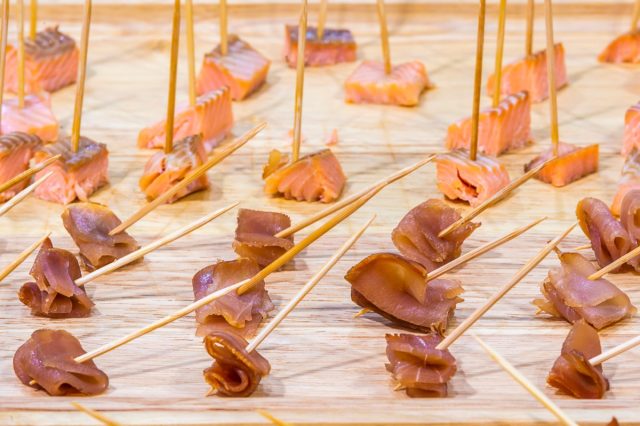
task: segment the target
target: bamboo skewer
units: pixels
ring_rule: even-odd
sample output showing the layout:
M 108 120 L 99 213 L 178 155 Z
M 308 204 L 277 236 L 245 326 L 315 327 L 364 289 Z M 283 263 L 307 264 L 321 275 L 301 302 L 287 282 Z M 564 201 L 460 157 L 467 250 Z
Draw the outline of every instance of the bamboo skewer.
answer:
M 525 52 L 525 56 L 528 57 L 532 55 L 533 51 L 533 32 L 534 28 L 535 6 L 535 0 L 527 0 L 526 13 L 526 31 Z
M 17 0 L 17 9 L 18 31 L 18 49 L 17 53 L 18 65 L 18 86 L 17 91 L 19 108 L 24 108 L 25 104 L 25 51 L 24 28 L 24 0 Z
M 113 236 L 125 230 L 145 216 L 154 209 L 168 200 L 174 195 L 207 172 L 211 168 L 226 158 L 244 145 L 265 127 L 266 123 L 263 122 L 247 132 L 224 148 L 219 152 L 210 157 L 208 161 L 192 171 L 182 180 L 152 201 L 146 204 L 135 213 L 110 232 L 109 235 Z
M 0 185 L 0 193 L 1 193 L 11 188 L 24 180 L 29 178 L 42 170 L 60 158 L 62 156 L 59 154 L 49 158 L 42 162 L 24 171 L 5 182 Z
M 3 269 L 0 273 L 0 283 L 12 272 L 30 256 L 51 234 L 51 232 L 47 232 L 45 235 L 35 242 L 22 252 L 19 254 L 17 258 Z
M 416 170 L 430 162 L 436 157 L 432 155 L 411 166 L 405 168 L 395 173 L 352 195 L 305 219 L 300 222 L 285 229 L 273 235 L 278 238 L 285 238 L 305 228 L 352 203 L 381 185 L 387 186 L 406 176 Z
M 387 25 L 386 14 L 384 4 L 384 0 L 377 0 L 377 12 L 379 21 L 380 31 L 381 45 L 382 49 L 383 61 L 385 74 L 391 74 L 392 68 L 390 53 L 389 38 Z
M 486 303 L 478 308 L 435 347 L 440 350 L 445 350 L 452 344 L 479 319 L 490 309 L 531 271 L 574 229 L 577 223 L 574 223 L 560 235 L 547 244 L 531 259 L 513 276 L 511 280 L 507 283 L 489 298 Z
M 105 274 L 120 268 L 144 256 L 149 253 L 182 237 L 205 225 L 223 214 L 236 207 L 239 203 L 237 202 L 208 214 L 197 220 L 135 251 L 76 280 L 76 285 L 81 286 Z
M 628 261 L 640 255 L 640 246 L 636 247 L 636 248 L 615 260 L 609 264 L 597 271 L 587 277 L 588 280 L 597 280 L 601 278 L 606 274 L 624 264 Z
M 176 84 L 178 63 L 178 53 L 179 49 L 181 4 L 180 0 L 174 0 L 174 4 L 172 28 L 172 33 L 170 53 L 170 66 L 167 105 L 167 111 L 165 125 L 165 140 L 164 151 L 167 155 L 173 151 L 173 145 L 175 110 Z
M 637 32 L 638 30 L 638 23 L 640 20 L 640 0 L 636 0 L 634 4 L 634 6 L 631 24 L 631 33 Z
M 226 56 L 228 53 L 228 19 L 227 4 L 226 0 L 220 0 L 219 7 L 220 43 L 221 55 Z
M 0 26 L 0 109 L 4 101 L 4 84 L 6 68 L 6 59 L 7 43 L 8 33 L 10 0 L 2 0 L 2 8 Z M 0 124 L 1 126 L 2 115 L 0 112 Z
M 594 357 L 589 360 L 590 364 L 594 365 L 594 366 L 602 363 L 633 348 L 640 345 L 640 335 L 633 338 L 598 355 Z
M 193 0 L 186 0 L 185 6 L 186 14 L 186 24 L 187 46 L 188 66 L 189 88 L 189 102 L 192 107 L 195 106 L 197 97 L 196 92 L 196 76 L 195 53 L 194 21 L 193 12 Z
M 540 390 L 536 387 L 511 364 L 493 349 L 478 337 L 474 333 L 471 334 L 487 354 L 504 370 L 548 410 L 563 424 L 567 426 L 577 426 L 579 425 L 572 420 L 552 401 Z
M 319 13 L 316 36 L 319 41 L 323 40 L 325 26 L 326 22 L 326 18 L 328 5 L 328 0 L 320 0 L 320 4 Z
M 592 246 L 589 242 L 589 244 L 585 244 L 580 246 L 575 247 L 568 251 L 580 251 L 590 249 L 592 248 Z
M 476 161 L 477 156 L 478 134 L 479 126 L 480 104 L 482 77 L 483 55 L 485 18 L 486 12 L 486 0 L 480 0 L 480 4 L 478 20 L 477 35 L 477 41 L 475 65 L 474 84 L 474 92 L 472 110 L 471 136 L 469 156 L 471 161 Z M 500 92 L 498 85 L 495 91 Z
M 29 35 L 31 40 L 36 40 L 37 30 L 38 8 L 37 0 L 30 0 L 30 33 Z
M 41 184 L 53 174 L 50 172 L 45 175 L 17 194 L 10 200 L 1 206 L 0 207 L 0 215 L 1 217 L 23 200 L 37 188 Z
M 307 0 L 303 0 L 302 10 L 299 22 L 298 31 L 297 61 L 294 114 L 293 140 L 292 143 L 292 162 L 298 161 L 300 155 L 301 133 L 302 108 L 304 85 L 304 76 L 307 22 Z
M 78 152 L 80 140 L 81 120 L 85 88 L 86 73 L 88 49 L 92 10 L 92 0 L 85 0 L 80 51 L 78 76 L 76 86 L 76 93 L 73 120 L 71 139 L 72 152 Z
M 549 90 L 549 94 L 551 122 L 551 138 L 554 158 L 558 155 L 559 135 L 559 131 L 557 105 L 557 95 L 555 69 L 555 51 L 553 29 L 553 13 L 551 0 L 545 0 L 545 15 L 546 37 L 547 75 Z
M 256 410 L 256 412 L 268 420 L 271 421 L 272 424 L 276 426 L 293 426 L 293 424 L 291 423 L 285 422 L 277 418 L 267 411 L 265 410 L 260 409 Z
M 497 40 L 495 64 L 495 89 L 493 93 L 492 104 L 493 108 L 497 107 L 500 101 L 501 91 L 502 68 L 504 48 L 505 29 L 506 19 L 506 0 L 500 0 Z
M 121 426 L 122 424 L 113 420 L 109 418 L 103 414 L 97 411 L 84 406 L 79 403 L 75 402 L 71 402 L 71 405 L 78 410 L 101 422 L 103 424 L 107 426 Z

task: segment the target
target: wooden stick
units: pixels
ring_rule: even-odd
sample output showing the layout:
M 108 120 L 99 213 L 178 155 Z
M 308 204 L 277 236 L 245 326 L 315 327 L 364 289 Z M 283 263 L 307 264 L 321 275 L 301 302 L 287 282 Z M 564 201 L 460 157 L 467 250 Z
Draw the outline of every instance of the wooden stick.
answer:
M 490 309 L 546 257 L 578 224 L 574 223 L 560 235 L 547 244 L 531 259 L 513 276 L 511 280 L 507 283 L 489 298 L 486 303 L 478 308 L 444 339 L 435 347 L 440 350 L 446 349 L 452 344 L 479 319 Z
M 201 307 L 233 291 L 237 291 L 238 294 L 243 294 L 270 274 L 278 269 L 319 238 L 360 208 L 368 200 L 367 196 L 346 208 L 330 219 L 304 239 L 263 269 L 253 277 L 212 293 L 169 315 L 123 337 L 102 346 L 95 350 L 75 358 L 76 362 L 81 363 L 100 356 L 178 319 L 183 317 Z M 375 195 L 373 191 L 368 196 L 369 198 Z
M 526 10 L 526 31 L 525 52 L 525 56 L 528 57 L 532 55 L 533 51 L 533 32 L 534 28 L 535 6 L 535 0 L 528 0 Z
M 305 58 L 307 23 L 307 0 L 303 0 L 302 10 L 299 22 L 298 31 L 297 61 L 295 94 L 293 138 L 292 145 L 292 162 L 298 161 L 300 155 L 301 133 L 302 108 L 304 85 L 304 76 Z
M 381 42 L 385 74 L 391 74 L 392 70 L 391 58 L 390 55 L 389 38 L 387 26 L 386 14 L 384 4 L 384 0 L 377 0 L 377 12 L 379 20 Z
M 293 426 L 293 424 L 291 423 L 285 422 L 277 418 L 267 411 L 266 410 L 258 409 L 256 412 L 267 419 L 267 420 L 271 421 L 273 425 L 278 426 Z
M 504 46 L 506 15 L 506 0 L 500 0 L 497 40 L 495 63 L 495 89 L 493 93 L 492 104 L 493 108 L 497 107 L 500 101 L 501 89 L 502 69 Z
M 631 32 L 633 33 L 638 31 L 638 23 L 640 20 L 640 0 L 636 0 L 634 4 L 634 6 L 631 24 Z
M 327 12 L 328 0 L 320 0 L 319 17 L 318 16 L 317 32 L 316 36 L 319 41 L 323 40 Z
M 76 280 L 76 285 L 81 286 L 105 274 L 120 268 L 140 258 L 153 251 L 178 239 L 198 229 L 206 224 L 237 206 L 240 202 L 237 202 L 208 214 L 197 220 L 135 251 Z
M 597 280 L 601 278 L 606 274 L 624 264 L 630 260 L 640 255 L 640 246 L 636 247 L 636 248 L 615 260 L 609 264 L 597 271 L 587 277 L 588 280 Z
M 0 207 L 0 216 L 2 216 L 26 198 L 30 194 L 41 184 L 52 175 L 53 172 L 50 172 L 45 175 L 17 194 L 10 200 L 1 206 Z
M 18 31 L 18 50 L 17 54 L 18 62 L 18 103 L 20 109 L 24 108 L 25 90 L 25 51 L 24 28 L 24 0 L 17 0 L 17 9 Z
M 537 174 L 548 162 L 554 159 L 550 159 L 525 173 L 516 179 L 512 181 L 506 186 L 499 191 L 490 198 L 486 200 L 476 207 L 465 214 L 458 220 L 439 233 L 438 237 L 442 238 L 444 237 L 460 226 L 472 220 L 485 210 L 499 201 L 515 189 Z
M 476 161 L 477 155 L 478 135 L 479 125 L 480 103 L 482 79 L 483 53 L 485 19 L 486 11 L 486 0 L 480 0 L 480 4 L 478 20 L 476 57 L 475 64 L 474 87 L 474 92 L 472 110 L 471 136 L 469 157 L 471 161 Z M 495 91 L 500 92 L 498 86 Z
M 35 242 L 22 252 L 18 256 L 15 260 L 5 267 L 0 273 L 0 283 L 12 272 L 21 264 L 45 241 L 52 234 L 49 230 L 45 235 Z
M 221 55 L 226 56 L 228 53 L 228 23 L 227 0 L 220 0 L 219 6 L 219 10 L 220 40 L 220 47 Z
M 180 31 L 180 9 L 181 7 L 180 0 L 174 0 L 174 5 L 172 29 L 172 34 L 170 54 L 170 65 L 169 82 L 167 106 L 167 113 L 165 125 L 165 142 L 164 151 L 167 155 L 173 151 L 173 141 L 175 110 L 176 84 L 178 63 L 178 58 Z
M 81 120 L 85 88 L 86 73 L 88 49 L 92 10 L 92 0 L 85 0 L 84 9 L 84 14 L 82 28 L 78 75 L 76 86 L 76 93 L 73 120 L 71 139 L 72 152 L 78 152 L 80 140 Z
M 62 156 L 59 154 L 49 158 L 42 162 L 24 171 L 5 182 L 0 185 L 0 194 L 26 179 L 30 178 L 32 176 L 45 168 L 60 158 Z
M 546 216 L 540 218 L 525 226 L 517 229 L 504 236 L 475 249 L 451 261 L 427 274 L 426 281 L 429 281 L 438 278 L 451 270 L 491 250 L 516 238 L 548 218 Z
M 191 107 L 195 106 L 197 97 L 196 92 L 196 76 L 195 53 L 194 21 L 193 12 L 193 0 L 186 0 L 186 24 L 187 46 L 188 65 L 189 89 L 189 100 Z
M 84 406 L 76 402 L 71 402 L 71 405 L 75 407 L 78 410 L 101 422 L 103 424 L 107 426 L 121 426 L 122 424 L 111 419 L 99 412 Z
M 210 157 L 208 161 L 191 172 L 182 180 L 152 201 L 146 204 L 135 213 L 110 232 L 109 235 L 113 236 L 125 230 L 145 216 L 158 206 L 164 203 L 189 184 L 203 175 L 214 166 L 222 161 L 237 150 L 244 145 L 265 127 L 266 123 L 264 122 L 247 132 L 224 148 L 219 152 Z
M 549 90 L 551 129 L 551 138 L 554 158 L 558 155 L 559 135 L 559 131 L 557 105 L 557 95 L 555 69 L 555 51 L 553 29 L 553 16 L 551 0 L 545 0 L 545 15 L 546 37 L 547 74 Z
M 6 68 L 6 61 L 7 41 L 8 35 L 9 13 L 10 0 L 2 0 L 2 8 L 0 26 L 0 100 L 0 106 L 3 106 L 4 96 L 4 84 Z M 2 114 L 0 114 L 0 123 L 1 125 Z
M 415 164 L 405 168 L 379 181 L 357 193 L 350 196 L 303 220 L 297 224 L 291 226 L 274 235 L 278 238 L 285 238 L 303 229 L 352 203 L 381 185 L 385 187 L 393 183 L 432 161 L 436 155 L 432 155 Z
M 576 251 L 580 251 L 590 249 L 592 248 L 592 246 L 589 242 L 589 244 L 585 244 L 580 246 L 575 247 L 569 250 L 570 251 L 574 252 Z
M 256 349 L 266 338 L 284 319 L 316 285 L 333 267 L 342 257 L 356 242 L 362 235 L 375 219 L 375 214 L 371 219 L 343 244 L 319 271 L 311 278 L 287 304 L 260 332 L 249 344 L 245 349 L 249 353 Z
M 486 353 L 516 381 L 536 399 L 548 410 L 563 424 L 569 426 L 577 426 L 579 425 L 572 420 L 552 401 L 540 390 L 525 377 L 511 364 L 493 349 L 479 338 L 476 334 L 471 333 L 472 337 L 479 343 Z
M 36 39 L 37 31 L 37 27 L 38 5 L 37 0 L 30 0 L 30 37 L 31 41 Z
M 640 345 L 640 336 L 637 336 L 621 344 L 614 347 L 609 350 L 598 355 L 590 359 L 589 362 L 593 365 L 597 365 L 602 363 L 633 348 Z

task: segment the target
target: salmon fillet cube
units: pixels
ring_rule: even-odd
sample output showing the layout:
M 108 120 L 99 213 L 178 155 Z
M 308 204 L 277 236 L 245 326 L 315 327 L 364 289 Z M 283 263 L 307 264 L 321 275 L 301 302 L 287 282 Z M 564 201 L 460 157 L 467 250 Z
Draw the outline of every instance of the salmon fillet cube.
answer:
M 44 91 L 54 92 L 76 82 L 78 70 L 79 52 L 75 42 L 71 37 L 59 31 L 57 27 L 50 27 L 38 32 L 35 39 L 25 38 L 25 90 L 29 93 Z M 18 74 L 17 43 L 7 45 L 5 89 L 15 93 L 18 89 Z
M 634 149 L 640 149 L 640 102 L 630 107 L 625 114 L 625 122 L 623 138 L 623 145 L 621 151 L 623 156 L 628 156 Z
M 615 39 L 602 51 L 598 57 L 598 61 L 605 63 L 628 63 L 633 64 L 640 63 L 640 32 L 636 31 L 620 35 Z
M 4 134 L 14 132 L 22 132 L 36 135 L 45 142 L 51 142 L 57 140 L 58 136 L 59 126 L 51 108 L 50 95 L 47 93 L 29 94 L 24 97 L 24 107 L 20 108 L 19 103 L 17 98 L 13 98 L 5 99 L 2 105 L 2 113 L 1 132 Z
M 573 145 L 564 143 L 560 143 L 558 147 L 558 157 L 549 162 L 536 176 L 537 179 L 550 184 L 556 187 L 561 187 L 573 182 L 598 170 L 599 152 L 599 146 L 596 144 L 585 147 L 577 147 Z M 525 171 L 532 169 L 553 157 L 553 151 L 551 147 L 535 158 L 525 166 Z
M 35 152 L 42 143 L 41 139 L 37 136 L 21 132 L 13 132 L 0 136 L 0 184 L 4 183 L 15 177 L 29 168 L 29 163 Z M 10 199 L 27 186 L 30 180 L 26 179 L 21 182 L 6 190 L 0 193 L 0 202 L 4 202 Z
M 421 62 L 413 61 L 393 66 L 390 75 L 385 74 L 383 62 L 375 61 L 364 61 L 347 79 L 345 83 L 345 101 L 351 103 L 366 103 L 411 106 L 417 105 L 422 92 L 432 87 L 428 77 L 426 69 Z
M 480 112 L 478 128 L 478 150 L 488 155 L 497 156 L 505 152 L 523 148 L 531 141 L 531 111 L 528 93 L 523 91 L 505 98 L 495 107 L 486 108 Z M 465 148 L 469 150 L 471 139 L 471 133 L 472 121 L 470 116 L 449 126 L 445 145 L 447 149 L 452 150 Z
M 157 152 L 146 163 L 139 185 L 149 200 L 153 200 L 182 180 L 192 171 L 207 161 L 207 155 L 205 151 L 201 135 L 193 135 L 175 142 L 172 153 Z M 207 176 L 203 175 L 191 183 L 172 197 L 166 202 L 171 203 L 191 193 L 208 188 L 209 184 Z
M 351 31 L 347 29 L 335 29 L 325 28 L 321 39 L 318 38 L 317 28 L 309 26 L 307 30 L 305 44 L 305 65 L 313 67 L 326 66 L 333 65 L 338 63 L 351 62 L 355 61 L 357 57 L 357 46 Z M 285 43 L 284 56 L 287 63 L 291 68 L 296 68 L 297 61 L 298 25 L 285 25 Z
M 232 102 L 229 88 L 227 86 L 205 93 L 197 98 L 195 106 L 184 105 L 177 108 L 174 121 L 174 140 L 180 140 L 194 135 L 201 134 L 203 139 L 203 145 L 207 154 L 230 133 L 233 126 Z M 166 120 L 162 120 L 150 127 L 141 130 L 138 137 L 138 147 L 151 149 L 164 147 L 166 136 Z
M 78 199 L 82 201 L 88 201 L 89 197 L 101 187 L 108 183 L 108 151 L 105 144 L 99 143 L 85 137 L 80 137 L 78 152 L 73 153 L 70 137 L 65 137 L 52 144 L 44 145 L 35 153 L 34 163 L 40 163 L 53 156 L 60 154 L 61 158 L 36 174 L 35 180 L 50 172 L 54 174 L 35 189 L 35 195 L 41 199 L 61 204 L 68 204 Z
M 510 183 L 510 177 L 505 167 L 494 158 L 478 154 L 475 161 L 470 160 L 468 150 L 456 150 L 445 154 L 441 154 L 436 157 L 436 175 L 437 187 L 448 199 L 465 201 L 474 207 L 495 195 L 499 191 Z

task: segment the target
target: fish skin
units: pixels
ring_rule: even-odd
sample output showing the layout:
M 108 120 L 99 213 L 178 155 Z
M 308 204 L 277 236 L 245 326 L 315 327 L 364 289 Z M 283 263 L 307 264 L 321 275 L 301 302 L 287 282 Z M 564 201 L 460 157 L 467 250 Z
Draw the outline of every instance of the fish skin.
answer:
M 322 39 L 318 39 L 317 34 L 317 28 L 308 25 L 306 34 L 305 47 L 305 66 L 315 67 L 328 66 L 346 62 L 354 62 L 357 58 L 357 46 L 352 33 L 347 29 L 337 29 L 325 28 Z M 297 55 L 298 25 L 285 25 L 285 40 L 284 57 L 287 64 L 290 68 L 296 68 L 297 64 Z

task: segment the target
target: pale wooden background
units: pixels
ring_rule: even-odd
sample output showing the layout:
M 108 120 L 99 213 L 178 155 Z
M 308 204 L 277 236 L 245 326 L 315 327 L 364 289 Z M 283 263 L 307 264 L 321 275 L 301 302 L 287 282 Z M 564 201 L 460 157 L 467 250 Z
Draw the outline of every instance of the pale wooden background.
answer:
M 451 397 L 443 399 L 411 399 L 396 391 L 384 365 L 384 334 L 395 330 L 374 316 L 352 319 L 358 308 L 350 302 L 348 285 L 342 278 L 346 270 L 369 253 L 393 250 L 389 232 L 410 208 L 430 197 L 438 197 L 431 165 L 385 190 L 351 219 L 303 253 L 291 267 L 268 278 L 268 289 L 279 309 L 344 240 L 374 212 L 380 217 L 362 240 L 260 348 L 274 369 L 251 399 L 203 398 L 207 389 L 200 372 L 211 363 L 195 333 L 192 315 L 98 359 L 97 364 L 110 375 L 111 386 L 106 394 L 81 401 L 127 424 L 265 424 L 253 410 L 262 407 L 295 424 L 452 424 L 544 424 L 554 419 L 487 357 L 470 338 L 463 338 L 451 348 L 461 368 L 451 383 Z M 622 160 L 619 155 L 625 109 L 640 98 L 640 75 L 636 69 L 599 65 L 594 58 L 613 36 L 627 29 L 629 8 L 605 1 L 575 6 L 573 0 L 557 7 L 556 37 L 565 43 L 571 84 L 559 97 L 562 140 L 580 144 L 601 143 L 601 172 L 560 190 L 532 181 L 504 202 L 480 216 L 483 224 L 464 247 L 466 251 L 545 214 L 551 218 L 532 232 L 454 273 L 467 289 L 452 326 L 470 314 L 548 240 L 573 221 L 575 204 L 585 194 L 611 200 Z M 320 148 L 333 128 L 339 128 L 340 141 L 335 150 L 349 178 L 346 191 L 350 193 L 428 153 L 440 151 L 448 123 L 470 113 L 475 26 L 471 5 L 454 10 L 441 5 L 390 7 L 391 48 L 394 61 L 423 59 L 437 88 L 425 95 L 418 109 L 344 105 L 341 84 L 357 64 L 307 70 L 303 128 L 305 153 Z M 64 328 L 78 336 L 88 351 L 191 302 L 191 275 L 219 258 L 234 258 L 231 246 L 236 214 L 228 214 L 189 237 L 148 256 L 145 262 L 106 276 L 87 287 L 97 306 L 92 318 L 60 321 L 33 318 L 17 300 L 16 291 L 27 278 L 29 260 L 0 286 L 0 424 L 94 424 L 92 420 L 70 408 L 69 398 L 52 398 L 21 385 L 13 374 L 11 359 L 17 347 L 40 327 Z M 101 2 L 95 7 L 82 134 L 108 144 L 111 151 L 111 186 L 94 196 L 125 218 L 145 201 L 136 184 L 149 153 L 135 149 L 137 131 L 164 115 L 168 66 L 169 8 L 139 4 L 114 6 Z M 260 171 L 270 148 L 286 149 L 292 121 L 294 73 L 280 60 L 284 23 L 296 21 L 294 4 L 256 7 L 244 5 L 231 6 L 230 26 L 274 61 L 266 87 L 248 101 L 234 104 L 237 134 L 263 119 L 270 123 L 266 131 L 210 173 L 213 189 L 161 208 L 130 229 L 144 243 L 232 201 L 242 201 L 242 206 L 285 211 L 298 220 L 322 206 L 266 199 L 261 192 Z M 604 365 L 613 387 L 602 401 L 581 401 L 555 395 L 544 380 L 569 329 L 567 323 L 536 317 L 530 302 L 547 270 L 558 262 L 551 256 L 478 323 L 475 330 L 582 424 L 603 424 L 614 414 L 625 424 L 640 424 L 640 351 L 630 352 Z M 46 230 L 53 230 L 56 245 L 74 250 L 59 220 L 62 207 L 30 199 L 0 219 L 0 266 L 5 264 Z M 330 7 L 329 25 L 347 25 L 356 33 L 360 58 L 379 58 L 376 19 L 372 5 L 349 6 Z M 523 151 L 502 157 L 513 177 L 520 173 L 523 164 L 548 145 L 547 103 L 533 107 L 533 133 L 538 143 Z M 80 6 L 61 7 L 50 0 L 40 13 L 44 22 L 61 22 L 63 30 L 78 36 Z M 197 58 L 217 41 L 213 6 L 197 7 Z M 508 18 L 507 61 L 523 54 L 523 22 L 516 7 Z M 604 347 L 610 347 L 639 333 L 640 321 L 635 318 L 601 332 Z M 54 95 L 55 110 L 66 132 L 71 124 L 73 87 Z M 495 15 L 489 14 L 487 28 L 485 71 L 493 68 Z M 611 276 L 640 305 L 640 292 L 635 274 Z M 178 99 L 186 100 L 186 64 L 182 58 Z M 576 230 L 564 247 L 585 243 L 585 238 Z M 537 46 L 542 46 L 542 21 L 538 21 Z

